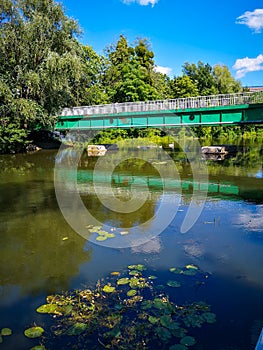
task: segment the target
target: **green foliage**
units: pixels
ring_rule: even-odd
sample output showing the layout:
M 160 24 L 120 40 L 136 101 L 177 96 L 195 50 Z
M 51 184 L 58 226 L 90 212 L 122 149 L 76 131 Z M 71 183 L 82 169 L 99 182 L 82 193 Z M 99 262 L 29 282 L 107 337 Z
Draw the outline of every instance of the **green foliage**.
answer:
M 54 126 L 52 115 L 56 114 L 61 107 L 75 103 L 75 87 L 82 75 L 83 65 L 79 55 L 80 47 L 74 36 L 80 32 L 77 23 L 65 16 L 62 6 L 52 0 L 37 1 L 33 0 L 0 0 L 0 16 L 2 20 L 0 24 L 0 95 L 1 117 L 2 126 L 1 133 L 1 151 L 13 151 L 22 148 L 26 134 L 37 125 L 48 127 Z M 6 140 L 9 134 L 13 136 Z
M 184 76 L 175 78 L 170 82 L 171 93 L 171 97 L 174 98 L 181 98 L 198 96 L 199 95 L 199 91 L 196 82 L 192 80 L 189 76 L 185 75 Z
M 218 93 L 223 94 L 242 92 L 242 87 L 240 82 L 235 80 L 232 76 L 227 66 L 216 64 L 213 69 L 213 73 L 215 81 L 215 85 L 218 91 Z
M 111 102 L 131 102 L 159 99 L 160 95 L 157 89 L 162 83 L 159 75 L 154 70 L 154 53 L 150 51 L 148 42 L 144 39 L 139 40 L 135 47 L 128 46 L 128 43 L 125 37 L 121 35 L 116 45 L 112 45 L 107 52 L 110 64 L 106 71 L 104 83 Z

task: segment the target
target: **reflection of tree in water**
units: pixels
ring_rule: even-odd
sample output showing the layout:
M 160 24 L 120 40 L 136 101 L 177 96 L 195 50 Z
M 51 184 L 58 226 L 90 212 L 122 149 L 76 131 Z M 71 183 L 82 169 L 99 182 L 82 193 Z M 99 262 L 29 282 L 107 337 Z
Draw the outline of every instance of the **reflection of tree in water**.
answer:
M 0 200 L 0 284 L 3 288 L 3 294 L 9 285 L 18 285 L 24 294 L 35 293 L 39 291 L 48 293 L 69 288 L 71 277 L 78 274 L 79 265 L 90 259 L 90 252 L 83 252 L 85 241 L 70 228 L 66 223 L 57 205 L 54 189 L 53 178 L 53 172 L 55 152 L 49 152 L 36 155 L 1 157 L 2 164 L 6 165 L 1 175 L 0 184 L 1 195 Z
M 85 241 L 79 236 L 74 233 L 66 224 L 58 211 L 52 211 L 51 213 L 49 209 L 44 212 L 39 212 L 32 215 L 28 215 L 21 217 L 16 217 L 6 224 L 1 234 L 0 243 L 0 277 L 2 285 L 19 285 L 23 291 L 32 293 L 38 291 L 45 291 L 49 293 L 53 291 L 67 289 L 72 277 L 78 274 L 79 265 L 84 262 L 90 259 L 90 252 L 84 252 L 83 248 Z

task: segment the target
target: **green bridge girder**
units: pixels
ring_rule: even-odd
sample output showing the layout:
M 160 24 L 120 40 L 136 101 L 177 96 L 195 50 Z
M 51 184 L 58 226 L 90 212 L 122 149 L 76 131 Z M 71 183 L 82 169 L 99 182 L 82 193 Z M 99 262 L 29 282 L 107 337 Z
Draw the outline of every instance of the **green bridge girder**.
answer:
M 67 108 L 62 110 L 55 127 L 58 130 L 100 130 L 112 128 L 145 128 L 149 127 L 158 128 L 163 127 L 167 128 L 178 127 L 206 126 L 219 125 L 226 125 L 259 124 L 263 123 L 263 93 L 256 93 L 246 92 L 246 93 L 197 97 L 171 100 L 130 103 L 123 103 L 107 105 Z

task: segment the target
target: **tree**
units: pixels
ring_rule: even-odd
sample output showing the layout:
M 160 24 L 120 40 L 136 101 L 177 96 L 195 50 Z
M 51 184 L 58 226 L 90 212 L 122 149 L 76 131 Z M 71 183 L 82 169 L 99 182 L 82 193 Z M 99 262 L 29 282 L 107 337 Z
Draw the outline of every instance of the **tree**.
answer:
M 234 93 L 241 92 L 242 88 L 241 83 L 233 78 L 227 66 L 218 64 L 213 67 L 213 75 L 215 80 L 215 84 L 218 91 L 218 93 L 223 94 Z
M 177 98 L 192 97 L 197 96 L 199 95 L 199 91 L 197 85 L 197 83 L 193 81 L 192 80 L 189 76 L 185 75 L 184 76 L 175 78 L 170 82 L 171 96 L 173 98 Z
M 51 126 L 54 121 L 52 117 L 64 106 L 75 104 L 75 88 L 82 76 L 83 66 L 80 55 L 80 46 L 75 37 L 80 32 L 76 21 L 70 19 L 64 14 L 62 6 L 52 0 L 0 0 L 0 91 L 1 123 L 5 128 L 25 131 L 21 134 L 25 135 L 35 126 Z M 6 146 L 3 151 L 7 151 Z
M 212 68 L 208 63 L 204 64 L 203 62 L 199 61 L 197 65 L 195 64 L 191 64 L 187 62 L 183 65 L 183 74 L 189 76 L 192 81 L 192 82 L 196 84 L 200 95 L 208 95 L 217 94 L 218 92 L 216 85 L 215 79 L 212 73 L 213 69 Z
M 89 46 L 86 46 L 82 45 L 82 52 L 81 56 L 83 61 L 83 75 L 79 82 L 77 89 L 78 98 L 77 99 L 77 105 L 89 105 L 104 104 L 109 102 L 109 98 L 106 93 L 105 88 L 103 84 L 104 80 L 104 75 L 108 66 L 108 61 L 105 57 L 98 54 Z
M 140 39 L 134 47 L 129 46 L 125 37 L 121 35 L 116 45 L 111 45 L 107 52 L 110 64 L 106 71 L 104 83 L 111 102 L 130 102 L 150 100 L 158 99 L 160 96 L 154 84 L 156 82 L 154 69 L 153 52 L 149 50 L 149 45 L 146 39 Z

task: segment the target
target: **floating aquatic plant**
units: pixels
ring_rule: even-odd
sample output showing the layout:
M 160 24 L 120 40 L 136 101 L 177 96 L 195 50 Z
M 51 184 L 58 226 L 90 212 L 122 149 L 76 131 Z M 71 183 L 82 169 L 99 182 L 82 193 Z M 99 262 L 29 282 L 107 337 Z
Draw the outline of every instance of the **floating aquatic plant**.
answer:
M 2 336 L 8 336 L 12 334 L 12 330 L 9 328 L 2 328 L 0 334 Z
M 177 288 L 181 286 L 181 283 L 178 281 L 172 280 L 174 281 L 170 280 L 167 282 L 168 287 L 169 286 L 172 287 L 176 287 Z
M 38 313 L 56 314 L 55 323 L 51 329 L 53 337 L 45 337 L 43 341 L 47 348 L 56 348 L 56 342 L 67 337 L 67 346 L 77 349 L 89 348 L 96 349 L 104 348 L 120 350 L 140 349 L 144 350 L 158 347 L 168 350 L 184 350 L 196 344 L 196 339 L 191 336 L 191 328 L 200 327 L 206 323 L 212 323 L 216 321 L 216 316 L 211 311 L 211 307 L 202 301 L 189 303 L 180 303 L 175 291 L 169 295 L 170 288 L 156 284 L 150 273 L 148 274 L 145 266 L 141 264 L 129 265 L 127 271 L 123 272 L 114 271 L 104 280 L 99 281 L 94 289 L 84 289 L 55 295 L 47 297 L 47 303 L 37 308 Z M 203 278 L 204 274 L 196 265 L 187 265 L 182 268 L 173 267 L 170 271 L 178 275 L 176 280 L 169 280 L 165 282 L 168 286 L 186 288 L 192 276 L 184 277 L 186 271 L 195 272 L 194 279 L 196 283 L 198 277 Z M 29 332 L 32 338 L 34 333 L 31 328 Z M 97 237 L 105 237 L 99 233 Z M 69 336 L 73 336 L 71 341 Z
M 29 338 L 36 338 L 42 336 L 43 332 L 44 334 L 44 329 L 42 327 L 38 326 L 34 326 L 34 327 L 29 328 L 24 331 L 24 335 Z

